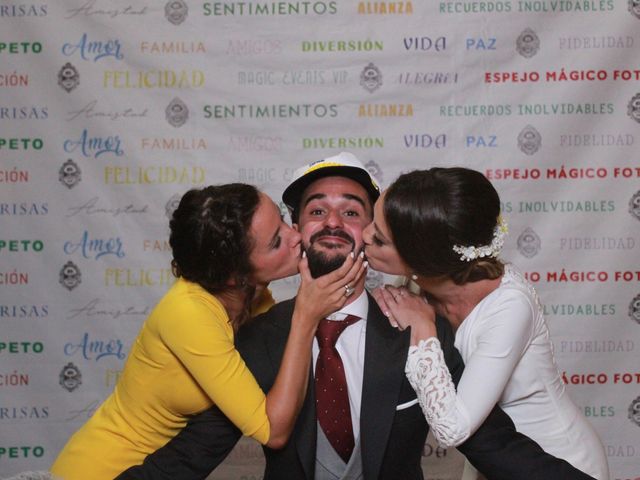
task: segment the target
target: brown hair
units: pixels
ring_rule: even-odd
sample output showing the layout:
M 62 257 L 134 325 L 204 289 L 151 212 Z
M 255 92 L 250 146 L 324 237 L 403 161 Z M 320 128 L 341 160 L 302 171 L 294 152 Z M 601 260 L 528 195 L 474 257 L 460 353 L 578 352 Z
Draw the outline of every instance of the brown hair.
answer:
M 228 282 L 232 279 L 245 290 L 246 296 L 244 312 L 236 322 L 244 322 L 248 316 L 255 286 L 247 284 L 252 268 L 249 257 L 253 246 L 249 233 L 252 220 L 260 201 L 259 191 L 253 186 L 239 183 L 228 184 L 189 190 L 183 196 L 170 221 L 170 235 L 169 242 L 173 252 L 172 269 L 175 276 L 197 283 L 211 294 L 219 293 L 229 288 Z
M 390 228 L 394 243 L 401 257 L 414 272 L 426 277 L 448 277 L 457 284 L 497 278 L 504 273 L 504 264 L 496 258 L 487 257 L 466 261 L 460 259 L 460 254 L 453 251 L 453 245 L 478 246 L 491 244 L 500 211 L 500 200 L 497 191 L 481 173 L 470 169 L 454 167 L 412 171 L 402 175 L 390 186 L 385 195 L 383 208 L 385 219 Z

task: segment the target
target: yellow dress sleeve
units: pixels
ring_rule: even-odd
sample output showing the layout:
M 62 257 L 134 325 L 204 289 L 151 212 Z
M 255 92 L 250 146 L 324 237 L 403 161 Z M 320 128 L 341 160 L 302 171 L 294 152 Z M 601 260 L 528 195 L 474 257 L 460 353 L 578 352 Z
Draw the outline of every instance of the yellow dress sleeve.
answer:
M 266 409 L 266 399 L 264 394 L 234 345 L 232 328 L 228 323 L 228 317 L 222 306 L 217 301 L 213 303 L 190 299 L 172 305 L 173 312 L 165 312 L 167 321 L 161 323 L 159 330 L 160 338 L 190 373 L 216 406 L 247 436 L 251 436 L 264 445 L 269 439 L 270 429 Z

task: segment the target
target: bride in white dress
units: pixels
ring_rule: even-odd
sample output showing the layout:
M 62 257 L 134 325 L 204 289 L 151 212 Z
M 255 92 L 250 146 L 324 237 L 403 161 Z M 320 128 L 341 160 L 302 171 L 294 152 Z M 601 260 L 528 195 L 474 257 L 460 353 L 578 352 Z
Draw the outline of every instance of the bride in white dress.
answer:
M 367 257 L 372 268 L 391 274 L 409 275 L 427 296 L 412 295 L 406 288 L 383 287 L 373 294 L 393 326 L 403 329 L 411 325 L 411 345 L 405 369 L 436 440 L 445 447 L 461 445 L 480 426 L 496 403 L 511 417 L 517 429 L 537 442 L 547 452 L 565 460 L 598 480 L 609 480 L 609 472 L 604 448 L 596 432 L 569 397 L 553 357 L 553 347 L 537 294 L 532 286 L 514 266 L 503 264 L 497 257 L 504 242 L 507 227 L 500 216 L 500 202 L 497 192 L 481 173 L 463 168 L 435 168 L 401 175 L 376 203 L 373 223 L 363 232 Z M 456 330 L 455 344 L 465 363 L 465 369 L 456 390 L 446 366 L 435 328 L 435 312 L 446 317 Z

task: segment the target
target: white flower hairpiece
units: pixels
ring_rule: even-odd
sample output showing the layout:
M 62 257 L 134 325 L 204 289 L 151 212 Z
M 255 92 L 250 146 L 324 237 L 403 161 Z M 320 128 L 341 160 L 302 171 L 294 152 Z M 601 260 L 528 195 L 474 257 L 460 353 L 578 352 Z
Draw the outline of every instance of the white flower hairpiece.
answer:
M 508 232 L 508 227 L 502 216 L 498 216 L 498 222 L 493 232 L 493 236 L 491 244 L 477 247 L 475 246 L 467 246 L 453 245 L 453 251 L 461 255 L 459 259 L 468 262 L 478 258 L 489 257 L 497 257 L 499 254 L 504 244 L 504 240 L 505 236 Z

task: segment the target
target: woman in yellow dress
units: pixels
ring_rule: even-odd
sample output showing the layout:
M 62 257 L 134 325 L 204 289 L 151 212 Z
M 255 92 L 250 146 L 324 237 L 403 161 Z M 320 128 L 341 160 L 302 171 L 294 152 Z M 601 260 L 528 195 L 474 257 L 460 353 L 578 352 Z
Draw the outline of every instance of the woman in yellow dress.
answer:
M 86 423 L 72 436 L 51 467 L 51 473 L 65 480 L 110 480 L 129 467 L 141 463 L 147 455 L 161 447 L 182 429 L 190 416 L 216 405 L 243 433 L 273 448 L 283 447 L 289 437 L 306 392 L 312 341 L 319 320 L 342 306 L 345 301 L 345 285 L 356 283 L 366 268 L 361 257 L 347 259 L 339 270 L 318 279 L 311 278 L 305 257 L 300 258 L 300 235 L 283 222 L 279 209 L 270 198 L 250 185 L 230 184 L 191 190 L 184 195 L 170 222 L 170 243 L 173 255 L 172 268 L 177 280 L 151 312 L 132 346 L 123 371 L 113 392 Z M 282 364 L 273 388 L 265 396 L 234 346 L 234 331 L 252 315 L 267 310 L 274 302 L 267 287 L 269 282 L 295 274 L 299 269 L 301 278 L 292 324 Z

